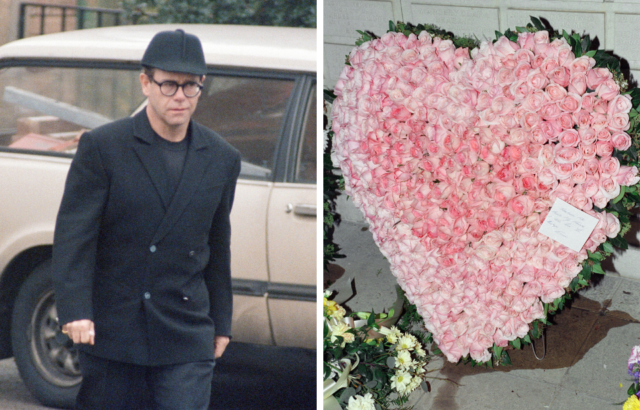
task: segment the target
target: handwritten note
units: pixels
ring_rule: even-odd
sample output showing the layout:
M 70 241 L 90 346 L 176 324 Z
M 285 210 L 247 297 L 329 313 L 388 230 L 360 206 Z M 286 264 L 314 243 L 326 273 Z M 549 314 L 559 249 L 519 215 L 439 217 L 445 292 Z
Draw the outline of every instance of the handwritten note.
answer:
M 560 199 L 556 199 L 549 213 L 540 228 L 539 232 L 577 252 L 579 252 L 582 247 L 593 231 L 598 223 L 598 219 L 583 212 L 565 202 Z

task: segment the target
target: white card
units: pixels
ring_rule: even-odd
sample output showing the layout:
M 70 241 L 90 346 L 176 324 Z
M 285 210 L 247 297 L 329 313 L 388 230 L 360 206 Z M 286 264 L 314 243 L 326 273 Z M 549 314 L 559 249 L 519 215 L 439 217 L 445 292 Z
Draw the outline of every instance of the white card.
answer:
M 577 252 L 578 253 L 597 225 L 598 219 L 587 214 L 560 199 L 556 199 L 549 213 L 540 228 L 539 232 Z

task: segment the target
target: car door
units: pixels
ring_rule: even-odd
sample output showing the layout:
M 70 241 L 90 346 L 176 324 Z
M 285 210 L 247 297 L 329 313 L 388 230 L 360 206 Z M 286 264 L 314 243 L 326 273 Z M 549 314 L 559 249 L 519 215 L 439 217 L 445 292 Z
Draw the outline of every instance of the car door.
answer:
M 313 76 L 291 73 L 238 70 L 213 70 L 207 75 L 197 111 L 193 116 L 196 120 L 217 132 L 241 152 L 242 166 L 231 217 L 232 225 L 232 270 L 234 293 L 233 335 L 236 340 L 254 343 L 281 344 L 279 338 L 287 345 L 311 347 L 311 343 L 290 337 L 280 324 L 282 320 L 280 313 L 270 313 L 271 295 L 275 292 L 281 300 L 291 298 L 292 289 L 302 284 L 304 297 L 315 300 L 315 242 L 308 233 L 315 232 L 315 218 L 309 215 L 299 218 L 299 209 L 286 213 L 286 204 L 307 205 L 307 214 L 315 203 L 315 175 L 305 183 L 294 183 L 296 170 L 303 172 L 302 164 L 295 164 L 297 152 L 305 151 L 304 165 L 315 167 L 315 150 L 309 158 L 309 149 L 299 150 L 303 126 L 312 127 L 315 139 L 315 118 L 306 118 Z M 299 239 L 299 249 L 294 252 L 305 260 L 305 274 L 291 278 L 281 273 L 292 271 L 291 260 L 288 264 L 280 256 L 291 240 L 274 227 L 280 225 L 291 232 L 308 232 Z M 306 124 L 306 120 L 314 121 L 313 127 Z M 301 291 L 295 288 L 293 294 L 299 296 Z M 276 302 L 272 312 L 280 311 Z M 296 221 L 286 216 L 296 216 Z
M 294 345 L 315 349 L 316 341 L 316 250 L 317 187 L 316 182 L 316 106 L 316 76 L 306 75 L 299 79 L 298 93 L 294 97 L 295 112 L 291 121 L 290 138 L 283 146 L 280 158 L 287 161 L 274 185 L 269 202 L 267 221 L 267 243 L 270 280 L 268 300 L 269 310 L 276 345 Z

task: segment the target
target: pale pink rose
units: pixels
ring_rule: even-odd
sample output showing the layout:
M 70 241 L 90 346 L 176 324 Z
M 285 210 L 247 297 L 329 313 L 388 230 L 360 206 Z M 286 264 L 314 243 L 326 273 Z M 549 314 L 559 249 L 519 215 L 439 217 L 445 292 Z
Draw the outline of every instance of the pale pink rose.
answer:
M 596 99 L 593 106 L 593 111 L 594 111 L 599 114 L 607 114 L 609 107 L 609 102 L 603 99 Z
M 618 114 L 619 113 L 628 114 L 632 108 L 632 104 L 630 95 L 624 94 L 626 95 L 618 95 L 614 97 L 608 105 L 608 110 L 607 114 L 610 115 Z
M 559 106 L 563 111 L 573 113 L 579 111 L 581 106 L 581 98 L 579 95 L 572 93 L 568 93 L 562 101 L 560 102 Z
M 493 44 L 493 46 L 496 52 L 504 56 L 508 56 L 514 53 L 519 48 L 517 44 L 502 36 Z
M 498 71 L 497 80 L 498 84 L 503 85 L 511 85 L 515 80 L 515 78 L 513 70 L 509 68 L 503 67 Z
M 599 160 L 595 158 L 591 158 L 593 159 L 585 159 L 585 161 L 583 165 L 588 175 L 599 175 Z
M 561 115 L 562 111 L 558 103 L 554 102 L 550 102 L 543 105 L 540 111 L 540 115 L 543 119 L 548 120 L 556 119 Z
M 559 141 L 561 145 L 568 147 L 576 147 L 581 140 L 579 134 L 575 129 L 569 129 L 559 134 Z
M 591 126 L 594 130 L 599 131 L 608 126 L 609 122 L 608 118 L 606 115 L 597 113 L 592 113 L 592 115 Z
M 508 205 L 510 210 L 511 210 L 517 214 L 522 216 L 526 216 L 530 215 L 533 211 L 533 207 L 534 203 L 528 195 L 521 195 L 514 198 L 510 201 Z
M 606 68 L 593 68 L 587 72 L 587 85 L 590 89 L 595 90 L 598 86 L 604 82 L 613 78 L 613 74 Z
M 616 197 L 620 194 L 620 185 L 614 180 L 608 176 L 601 176 L 600 181 L 600 192 L 608 199 L 612 199 Z
M 602 129 L 596 133 L 596 137 L 598 141 L 611 141 L 611 132 L 607 129 Z
M 591 93 L 586 93 L 582 95 L 582 109 L 589 111 L 591 111 L 593 108 L 596 102 L 596 96 L 595 92 L 589 92 Z
M 582 74 L 586 74 L 588 70 L 592 69 L 596 63 L 594 59 L 585 55 L 581 56 L 582 57 L 577 58 L 572 62 L 570 66 L 570 70 L 572 74 L 580 73 Z
M 538 156 L 538 160 L 543 167 L 547 167 L 551 165 L 553 163 L 555 156 L 553 147 L 550 145 L 544 145 L 540 151 Z
M 549 35 L 547 31 L 545 30 L 540 30 L 534 34 L 534 40 L 535 44 L 548 44 L 549 42 Z
M 616 96 L 620 93 L 620 89 L 618 85 L 611 79 L 609 79 L 599 85 L 596 90 L 596 94 L 603 100 L 610 101 Z
M 558 61 L 559 65 L 563 66 L 568 68 L 573 60 L 576 58 L 570 46 L 562 39 L 560 40 L 565 42 L 558 47 Z M 554 42 L 556 41 L 558 40 L 554 40 Z
M 527 77 L 527 83 L 531 89 L 540 90 L 547 86 L 549 82 L 548 77 L 537 69 L 530 71 Z
M 533 50 L 535 45 L 534 34 L 535 33 L 530 33 L 526 32 L 528 33 L 519 33 L 517 42 L 520 47 L 524 49 Z
M 514 101 L 519 102 L 525 99 L 526 97 L 531 91 L 530 87 L 527 84 L 526 80 L 520 80 L 513 83 L 510 88 L 510 91 L 514 98 Z
M 614 148 L 612 143 L 608 141 L 598 141 L 596 144 L 596 154 L 602 158 L 609 157 L 612 155 L 613 151 Z
M 613 214 L 607 213 L 606 214 L 606 218 L 607 224 L 605 230 L 605 234 L 610 238 L 615 238 L 619 233 L 621 228 L 620 221 Z
M 596 144 L 590 143 L 592 144 L 588 144 L 584 142 L 580 144 L 580 148 L 582 152 L 584 160 L 585 159 L 590 159 L 595 158 L 596 152 Z
M 559 164 L 571 164 L 577 161 L 582 158 L 582 153 L 578 148 L 568 146 L 556 145 L 554 151 L 555 161 Z
M 587 176 L 586 171 L 583 166 L 573 170 L 570 177 L 572 182 L 576 184 L 582 184 L 586 182 Z
M 581 131 L 589 127 L 591 123 L 591 118 L 592 120 L 591 114 L 587 111 L 583 109 L 582 109 L 576 113 L 573 114 L 573 118 L 576 124 Z
M 608 124 L 609 128 L 613 131 L 626 131 L 630 128 L 629 119 L 629 115 L 625 113 L 618 113 L 611 116 L 609 116 L 609 120 Z
M 542 302 L 547 303 L 552 303 L 556 299 L 563 295 L 565 293 L 565 289 L 556 284 L 552 283 L 548 283 L 543 286 L 541 297 Z
M 533 128 L 537 126 L 540 122 L 541 121 L 540 117 L 537 113 L 533 112 L 529 112 L 525 113 L 521 120 L 521 124 L 523 128 L 527 131 L 529 131 Z
M 608 157 L 600 159 L 600 169 L 601 175 L 604 174 L 608 176 L 616 176 L 620 168 L 620 164 L 618 159 L 614 157 Z
M 547 75 L 552 71 L 557 68 L 559 64 L 558 63 L 556 58 L 552 57 L 546 57 L 542 62 L 540 66 L 540 71 L 546 75 Z
M 542 129 L 539 125 L 531 129 L 529 136 L 530 141 L 534 144 L 542 144 L 546 143 L 548 139 L 546 135 L 542 130 Z
M 616 182 L 620 185 L 625 186 L 631 186 L 635 185 L 640 181 L 640 177 L 638 177 L 638 169 L 635 167 L 621 166 L 619 171 L 615 178 L 616 178 Z
M 583 95 L 586 91 L 587 87 L 586 80 L 586 76 L 583 74 L 572 74 L 570 78 L 568 89 L 569 92 L 574 93 L 579 95 Z
M 519 64 L 514 68 L 513 73 L 516 79 L 521 80 L 526 80 L 531 70 L 531 65 L 527 62 L 519 62 Z
M 585 181 L 581 186 L 586 196 L 590 198 L 597 194 L 599 191 L 599 179 L 593 176 L 587 176 L 586 180 Z
M 556 84 L 566 88 L 569 84 L 570 78 L 570 73 L 568 69 L 564 67 L 558 67 L 552 71 L 548 75 L 549 79 Z
M 562 181 L 570 178 L 571 174 L 573 170 L 573 164 L 569 163 L 554 163 L 550 170 L 556 178 Z M 566 149 L 572 149 L 571 147 Z
M 497 253 L 497 249 L 482 244 L 477 247 L 475 251 L 475 255 L 479 257 L 481 259 L 487 261 L 494 259 Z
M 556 84 L 551 83 L 553 84 L 549 84 L 545 90 L 545 92 L 549 99 L 553 101 L 561 101 L 567 95 L 567 91 L 563 86 Z
M 565 112 L 565 113 L 561 114 L 558 120 L 559 120 L 560 124 L 563 129 L 568 130 L 573 129 L 573 128 L 575 124 L 573 118 L 571 114 Z
M 590 237 L 590 239 L 596 243 L 596 246 L 600 244 L 606 242 L 607 238 L 605 231 L 603 228 L 596 228 L 592 233 Z M 603 207 L 600 208 L 604 208 L 604 205 Z M 595 205 L 595 200 L 594 203 Z
M 578 209 L 583 210 L 588 210 L 592 209 L 592 202 L 590 198 L 588 198 L 582 190 L 574 190 L 571 195 L 569 199 L 569 203 Z

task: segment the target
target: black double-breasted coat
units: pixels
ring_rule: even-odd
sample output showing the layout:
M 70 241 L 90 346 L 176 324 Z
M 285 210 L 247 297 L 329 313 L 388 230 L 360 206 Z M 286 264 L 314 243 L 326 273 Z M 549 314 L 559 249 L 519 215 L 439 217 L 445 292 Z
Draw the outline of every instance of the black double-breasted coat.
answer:
M 160 365 L 214 359 L 214 335 L 230 335 L 232 300 L 230 269 L 230 212 L 240 165 L 240 154 L 219 136 L 192 120 L 190 124 L 190 142 L 178 188 L 170 202 L 163 195 L 163 172 L 159 145 L 144 111 L 139 114 L 95 129 L 83 135 L 70 168 L 55 230 L 52 267 L 59 321 L 61 325 L 78 319 L 92 319 L 95 324 L 95 345 L 80 345 L 81 350 L 103 358 L 142 365 Z

